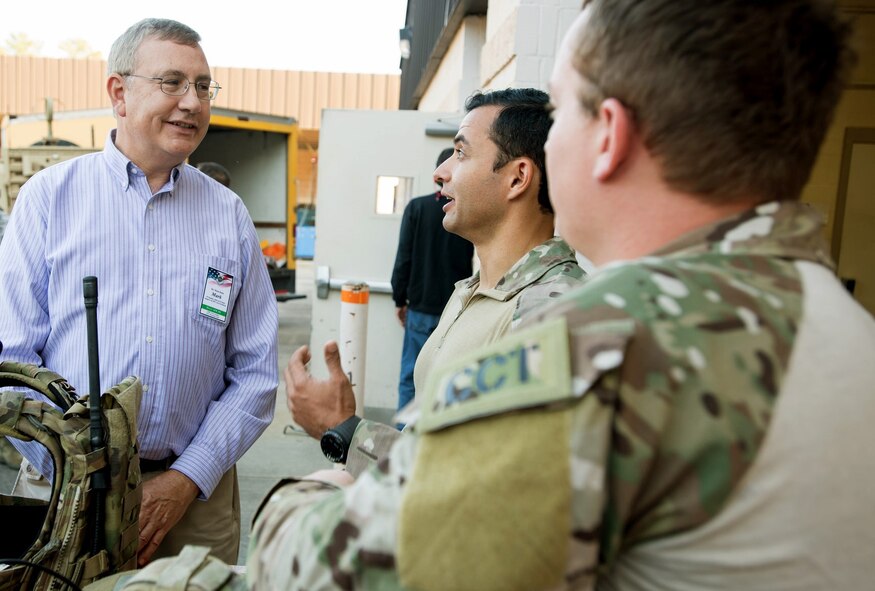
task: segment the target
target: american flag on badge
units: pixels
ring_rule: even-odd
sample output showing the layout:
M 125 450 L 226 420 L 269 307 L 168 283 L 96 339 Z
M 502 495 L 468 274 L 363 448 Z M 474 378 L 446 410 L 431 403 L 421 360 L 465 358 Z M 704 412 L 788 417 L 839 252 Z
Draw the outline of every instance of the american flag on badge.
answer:
M 214 268 L 209 267 L 208 272 L 208 284 L 220 288 L 227 288 L 233 282 L 233 277 Z

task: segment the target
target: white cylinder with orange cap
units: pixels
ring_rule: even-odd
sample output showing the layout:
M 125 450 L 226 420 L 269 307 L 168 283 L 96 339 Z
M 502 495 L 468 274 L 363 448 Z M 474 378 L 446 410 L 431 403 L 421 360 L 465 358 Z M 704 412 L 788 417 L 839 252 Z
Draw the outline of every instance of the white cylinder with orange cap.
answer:
M 341 295 L 341 315 L 339 331 L 339 349 L 342 367 L 351 383 L 356 402 L 356 414 L 362 418 L 364 411 L 364 394 L 367 333 L 367 319 L 369 295 L 369 288 L 366 283 L 348 282 L 342 286 Z

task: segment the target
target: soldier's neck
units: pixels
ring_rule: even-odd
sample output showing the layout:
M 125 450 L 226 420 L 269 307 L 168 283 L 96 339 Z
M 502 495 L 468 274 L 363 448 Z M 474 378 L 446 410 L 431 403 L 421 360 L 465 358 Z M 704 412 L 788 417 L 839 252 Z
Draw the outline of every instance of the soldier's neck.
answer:
M 477 253 L 480 264 L 480 283 L 477 291 L 482 291 L 494 288 L 501 279 L 517 261 L 532 249 L 553 237 L 553 216 L 542 216 L 550 220 L 546 223 L 531 223 L 529 228 L 521 228 L 495 235 L 493 239 L 476 245 Z

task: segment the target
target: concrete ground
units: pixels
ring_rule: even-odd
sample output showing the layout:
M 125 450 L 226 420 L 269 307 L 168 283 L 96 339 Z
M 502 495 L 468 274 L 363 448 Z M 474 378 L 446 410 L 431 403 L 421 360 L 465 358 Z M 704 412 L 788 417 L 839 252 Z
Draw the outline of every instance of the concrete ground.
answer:
M 238 470 L 241 499 L 242 536 L 239 562 L 244 565 L 247 549 L 251 522 L 255 512 L 268 491 L 283 478 L 306 475 L 315 470 L 333 466 L 321 453 L 318 442 L 292 427 L 291 417 L 286 406 L 285 389 L 282 372 L 291 354 L 301 345 L 309 344 L 311 328 L 311 307 L 315 293 L 313 279 L 313 266 L 311 261 L 298 261 L 296 277 L 296 292 L 305 294 L 307 298 L 279 302 L 278 366 L 280 371 L 280 385 L 277 393 L 275 418 L 270 426 L 238 463 Z M 0 464 L 0 492 L 10 492 L 17 471 Z M 365 408 L 365 416 L 378 420 L 390 421 L 392 409 Z

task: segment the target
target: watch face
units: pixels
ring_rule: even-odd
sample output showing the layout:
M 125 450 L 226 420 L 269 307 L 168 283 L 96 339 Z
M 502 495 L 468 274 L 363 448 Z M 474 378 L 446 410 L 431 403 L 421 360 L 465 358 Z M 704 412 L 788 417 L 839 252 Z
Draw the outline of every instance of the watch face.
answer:
M 323 434 L 320 442 L 323 454 L 331 461 L 337 463 L 341 463 L 344 461 L 345 449 L 340 436 L 332 431 L 328 431 Z

